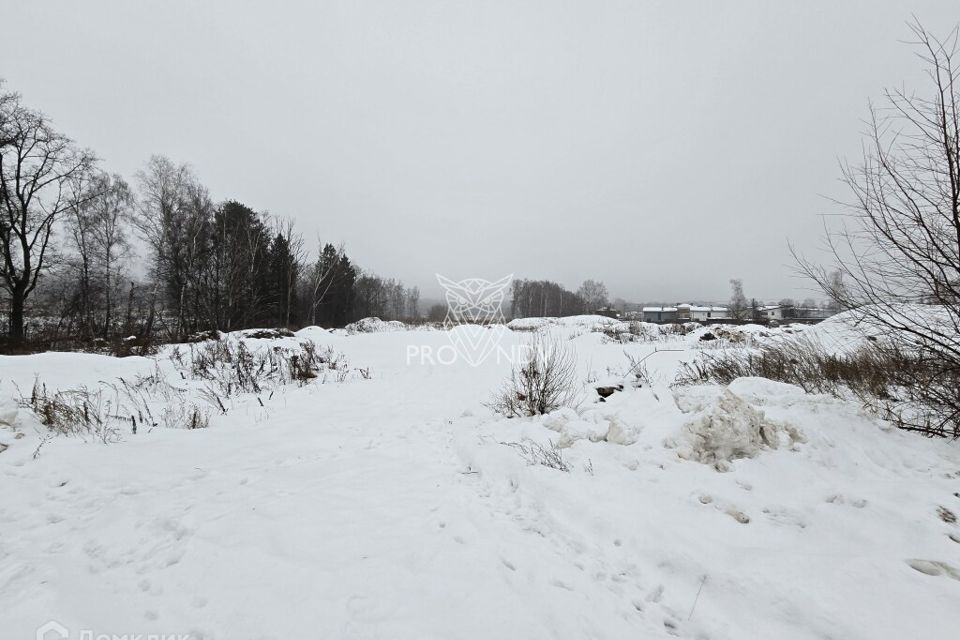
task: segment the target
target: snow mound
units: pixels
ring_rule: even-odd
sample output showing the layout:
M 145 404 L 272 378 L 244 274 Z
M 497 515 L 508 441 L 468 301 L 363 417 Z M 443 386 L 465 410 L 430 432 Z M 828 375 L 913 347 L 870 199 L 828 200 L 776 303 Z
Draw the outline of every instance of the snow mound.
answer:
M 900 331 L 909 331 L 917 327 L 923 332 L 935 331 L 950 334 L 955 331 L 954 320 L 946 307 L 934 305 L 910 304 L 899 304 L 888 307 L 869 307 L 841 312 L 806 330 L 805 335 L 827 352 L 837 356 L 847 355 L 869 344 L 891 340 L 912 340 L 906 335 L 900 335 Z M 890 327 L 900 327 L 899 331 Z
M 5 427 L 12 427 L 16 421 L 18 414 L 18 404 L 15 393 L 15 385 L 12 383 L 7 383 L 0 379 L 0 428 Z
M 805 397 L 806 393 L 801 387 L 795 385 L 758 377 L 742 377 L 734 380 L 728 386 L 729 391 L 753 404 L 765 404 L 772 400 L 783 403 L 789 403 Z
M 536 317 L 530 318 L 516 318 L 507 323 L 508 328 L 515 331 L 535 331 L 550 324 L 555 323 L 556 319 L 554 318 Z
M 18 407 L 17 403 L 12 397 L 0 396 L 0 427 L 9 426 L 13 426 L 16 420 L 18 413 Z
M 580 416 L 576 410 L 569 408 L 563 408 L 539 418 L 540 425 L 561 435 L 555 444 L 560 448 L 567 448 L 579 441 L 602 442 L 627 446 L 636 442 L 639 429 L 621 416 L 616 414 L 589 413 Z
M 355 333 L 377 333 L 399 331 L 403 331 L 408 329 L 407 325 L 398 321 L 384 321 L 377 317 L 368 317 L 347 325 L 344 327 L 348 332 Z
M 536 331 L 545 327 L 554 326 L 595 331 L 603 331 L 605 328 L 625 323 L 610 317 L 598 315 L 578 315 L 578 316 L 554 317 L 534 317 L 513 319 L 506 325 L 510 329 L 516 331 Z
M 708 408 L 699 418 L 685 425 L 683 436 L 687 446 L 680 446 L 678 453 L 683 458 L 716 465 L 718 470 L 726 470 L 730 461 L 740 458 L 752 458 L 765 449 L 775 449 L 802 441 L 802 436 L 795 427 L 767 419 L 764 412 L 755 408 L 728 388 L 724 390 L 714 404 Z
M 597 325 L 603 326 L 616 324 L 620 321 L 610 317 L 594 314 L 588 315 L 567 316 L 555 319 L 557 323 L 563 326 L 574 327 L 584 327 L 591 328 Z

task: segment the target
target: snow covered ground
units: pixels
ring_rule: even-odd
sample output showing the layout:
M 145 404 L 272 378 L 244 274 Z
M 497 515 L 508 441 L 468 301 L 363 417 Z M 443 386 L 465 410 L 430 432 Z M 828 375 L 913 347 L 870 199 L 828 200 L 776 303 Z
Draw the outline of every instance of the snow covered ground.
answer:
M 591 319 L 523 323 L 504 337 L 504 349 L 527 343 L 534 327 L 554 333 L 576 351 L 584 388 L 581 406 L 537 418 L 502 420 L 484 405 L 510 372 L 510 361 L 492 356 L 477 367 L 425 357 L 450 344 L 444 330 L 398 330 L 332 334 L 312 327 L 291 338 L 247 339 L 252 351 L 294 347 L 305 338 L 343 354 L 344 373 L 228 397 L 224 414 L 165 348 L 157 357 L 124 359 L 64 352 L 0 359 L 0 639 L 34 638 L 37 627 L 54 620 L 71 634 L 158 634 L 220 640 L 337 638 L 432 639 L 546 638 L 847 639 L 956 638 L 960 622 L 960 446 L 892 430 L 850 403 L 762 379 L 739 379 L 728 387 L 671 387 L 678 365 L 728 342 L 699 340 L 707 328 L 622 342 L 609 323 Z M 141 426 L 135 436 L 125 421 L 105 445 L 98 437 L 50 436 L 32 413 L 11 404 L 17 387 L 28 396 L 37 376 L 52 391 L 153 376 L 179 390 L 153 402 L 206 407 L 210 428 L 194 430 Z M 632 385 L 624 352 L 646 358 L 652 385 Z M 600 403 L 589 381 L 625 381 L 624 389 Z M 752 328 L 747 342 L 782 338 L 789 331 Z M 826 324 L 800 331 L 837 338 L 843 329 Z

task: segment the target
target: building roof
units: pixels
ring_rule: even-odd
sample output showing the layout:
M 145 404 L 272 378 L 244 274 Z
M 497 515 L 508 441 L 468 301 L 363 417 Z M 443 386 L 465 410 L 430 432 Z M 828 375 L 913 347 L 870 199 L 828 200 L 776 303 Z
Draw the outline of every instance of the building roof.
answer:
M 713 306 L 690 306 L 690 311 L 705 312 L 725 312 L 729 310 L 725 307 Z

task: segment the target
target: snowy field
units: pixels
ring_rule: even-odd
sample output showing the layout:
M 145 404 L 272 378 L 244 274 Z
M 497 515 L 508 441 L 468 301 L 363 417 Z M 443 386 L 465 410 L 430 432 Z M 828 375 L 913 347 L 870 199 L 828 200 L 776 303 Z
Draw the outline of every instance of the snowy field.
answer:
M 490 357 L 478 367 L 426 357 L 451 344 L 446 331 L 366 324 L 361 332 L 304 329 L 294 337 L 245 340 L 252 353 L 291 348 L 308 339 L 330 352 L 331 367 L 305 384 L 274 384 L 255 392 L 216 392 L 213 382 L 190 377 L 190 347 L 166 347 L 153 359 L 58 352 L 0 360 L 0 430 L 0 639 L 29 639 L 51 619 L 70 632 L 69 637 L 150 634 L 221 640 L 349 638 L 403 640 L 609 638 L 948 640 L 960 633 L 960 446 L 893 430 L 852 403 L 762 379 L 742 378 L 728 386 L 673 387 L 678 367 L 706 349 L 744 348 L 737 340 L 699 340 L 709 328 L 665 336 L 649 324 L 636 337 L 617 339 L 628 327 L 592 316 L 571 319 L 516 321 L 500 343 L 506 350 L 529 341 L 533 330 L 549 332 L 575 350 L 583 388 L 580 406 L 537 418 L 501 419 L 485 406 L 512 369 L 506 358 Z M 32 412 L 15 406 L 13 396 L 30 396 L 36 378 L 52 392 L 86 386 L 120 407 L 120 391 L 136 381 L 154 418 L 140 419 L 136 435 L 124 416 L 98 434 L 51 437 Z M 731 329 L 748 346 L 804 332 L 842 348 L 850 333 L 835 320 L 811 328 Z M 651 384 L 635 385 L 625 352 L 645 359 Z M 176 427 L 196 409 L 210 421 L 208 429 Z M 601 403 L 594 386 L 623 383 L 624 388 Z M 562 468 L 540 464 L 549 453 Z

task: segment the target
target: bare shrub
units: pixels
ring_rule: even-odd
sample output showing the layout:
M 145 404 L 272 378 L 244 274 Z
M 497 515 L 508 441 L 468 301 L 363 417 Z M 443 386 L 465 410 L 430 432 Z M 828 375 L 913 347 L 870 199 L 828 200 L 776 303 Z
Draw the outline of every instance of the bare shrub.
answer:
M 105 400 L 101 390 L 90 391 L 85 387 L 72 390 L 49 393 L 45 385 L 37 379 L 34 384 L 29 398 L 21 397 L 19 403 L 21 407 L 32 410 L 42 424 L 55 433 L 61 435 L 92 436 L 105 443 L 117 440 L 119 436 L 117 429 L 109 423 L 109 414 L 110 402 Z
M 313 359 L 306 354 L 300 354 L 294 353 L 289 356 L 287 362 L 290 378 L 302 385 L 318 377 L 317 367 Z
M 192 403 L 185 404 L 172 404 L 165 407 L 161 415 L 161 420 L 164 427 L 169 428 L 194 429 L 207 428 L 209 425 L 209 411 Z
M 570 472 L 571 468 L 563 456 L 563 450 L 551 440 L 548 448 L 533 441 L 528 440 L 521 443 L 500 443 L 512 447 L 517 450 L 529 465 L 536 465 L 543 466 L 565 472 Z M 589 468 L 589 472 L 592 473 L 592 462 Z
M 701 353 L 696 362 L 683 364 L 676 380 L 677 384 L 689 384 L 701 382 L 713 382 L 727 384 L 740 377 L 761 377 L 796 385 L 811 393 L 825 393 L 836 395 L 845 387 L 874 396 L 883 396 L 891 381 L 890 363 L 872 345 L 859 348 L 847 354 L 834 354 L 826 352 L 821 345 L 807 338 L 796 339 L 768 345 L 753 350 L 742 349 L 724 350 L 709 354 Z
M 639 386 L 646 386 L 648 387 L 652 385 L 652 379 L 645 361 L 650 354 L 641 358 L 624 351 L 624 353 L 629 362 L 630 366 L 626 377 L 633 376 L 636 384 Z
M 704 326 L 696 322 L 687 322 L 683 323 L 675 322 L 661 325 L 661 329 L 662 333 L 668 336 L 684 336 L 697 329 Z
M 487 405 L 495 411 L 508 417 L 516 417 L 542 415 L 563 407 L 573 405 L 576 399 L 576 355 L 567 345 L 555 338 L 551 338 L 538 333 L 534 337 L 529 347 L 527 360 L 514 368 L 510 378 Z
M 344 356 L 328 345 L 320 349 L 310 340 L 303 341 L 296 347 L 275 346 L 251 350 L 243 340 L 228 339 L 209 341 L 196 346 L 192 345 L 189 369 L 190 376 L 207 382 L 204 392 L 206 399 L 223 411 L 227 411 L 221 398 L 228 398 L 240 393 L 258 394 L 281 385 L 290 384 L 306 385 L 316 379 L 326 383 L 328 375 L 343 383 L 353 370 Z M 370 369 L 357 369 L 358 375 L 366 380 L 370 377 Z M 181 354 L 171 355 L 172 362 L 182 365 L 184 358 Z
M 116 357 L 143 356 L 153 355 L 157 353 L 159 349 L 159 345 L 154 339 L 153 335 L 148 334 L 143 336 L 131 336 L 113 339 L 107 346 L 106 352 Z
M 919 22 L 911 25 L 918 57 L 924 63 L 927 79 L 923 87 L 887 89 L 878 105 L 871 105 L 861 160 L 843 167 L 843 180 L 849 188 L 849 200 L 839 203 L 845 212 L 825 229 L 830 264 L 823 266 L 797 256 L 801 271 L 813 279 L 831 299 L 836 310 L 845 309 L 864 329 L 898 336 L 886 357 L 893 360 L 906 353 L 909 366 L 895 378 L 906 386 L 914 402 L 907 412 L 896 414 L 899 427 L 936 435 L 960 435 L 960 267 L 960 47 L 960 32 L 954 27 L 943 40 L 931 35 Z
M 649 326 L 637 321 L 630 322 L 611 325 L 605 325 L 595 328 L 594 331 L 603 333 L 608 340 L 618 342 L 622 344 L 637 342 L 648 342 L 660 339 L 662 335 L 658 327 L 651 331 Z
M 290 354 L 284 354 L 280 348 L 251 351 L 243 340 L 233 340 L 226 339 L 203 342 L 199 347 L 191 347 L 190 373 L 193 377 L 210 382 L 209 387 L 227 398 L 239 393 L 260 393 L 267 382 L 273 380 L 284 382 L 290 367 L 288 360 Z
M 818 343 L 803 336 L 777 343 L 765 345 L 758 349 L 725 350 L 709 354 L 703 352 L 695 362 L 683 364 L 676 380 L 677 385 L 711 382 L 727 384 L 740 377 L 760 377 L 796 385 L 810 393 L 824 393 L 839 397 L 852 395 L 862 401 L 865 406 L 902 429 L 922 432 L 929 435 L 959 437 L 960 430 L 942 421 L 942 415 L 949 414 L 948 407 L 932 404 L 932 399 L 940 395 L 948 396 L 951 401 L 960 385 L 960 379 L 945 377 L 938 362 L 929 358 L 927 354 L 902 348 L 893 340 L 876 340 L 842 354 L 828 352 Z
M 670 352 L 678 352 L 684 349 L 676 349 L 655 347 L 652 351 L 641 357 L 630 353 L 625 350 L 624 354 L 628 361 L 630 366 L 624 377 L 628 380 L 633 376 L 633 382 L 637 387 L 652 386 L 654 378 L 649 371 L 646 361 L 653 356 L 659 353 Z
M 130 379 L 121 377 L 112 382 L 100 381 L 94 391 L 85 387 L 52 393 L 37 379 L 29 397 L 21 397 L 20 405 L 33 410 L 39 420 L 55 434 L 93 435 L 105 442 L 118 439 L 122 429 L 129 428 L 131 433 L 159 426 L 188 429 L 206 428 L 210 421 L 210 409 L 190 401 L 198 398 L 220 413 L 225 415 L 231 406 L 229 399 L 242 394 L 254 394 L 261 407 L 280 386 L 291 384 L 304 385 L 317 378 L 326 381 L 329 376 L 342 383 L 353 373 L 364 380 L 372 377 L 370 369 L 351 369 L 344 356 L 329 346 L 318 348 L 313 342 L 305 341 L 296 346 L 265 345 L 251 349 L 243 340 L 226 338 L 190 345 L 188 350 L 177 346 L 170 351 L 170 362 L 185 383 L 181 389 L 170 383 L 155 359 L 153 372 Z
M 255 339 L 273 339 L 287 337 L 294 337 L 295 334 L 289 329 L 281 327 L 282 328 L 268 329 L 252 329 L 243 332 L 244 337 Z

